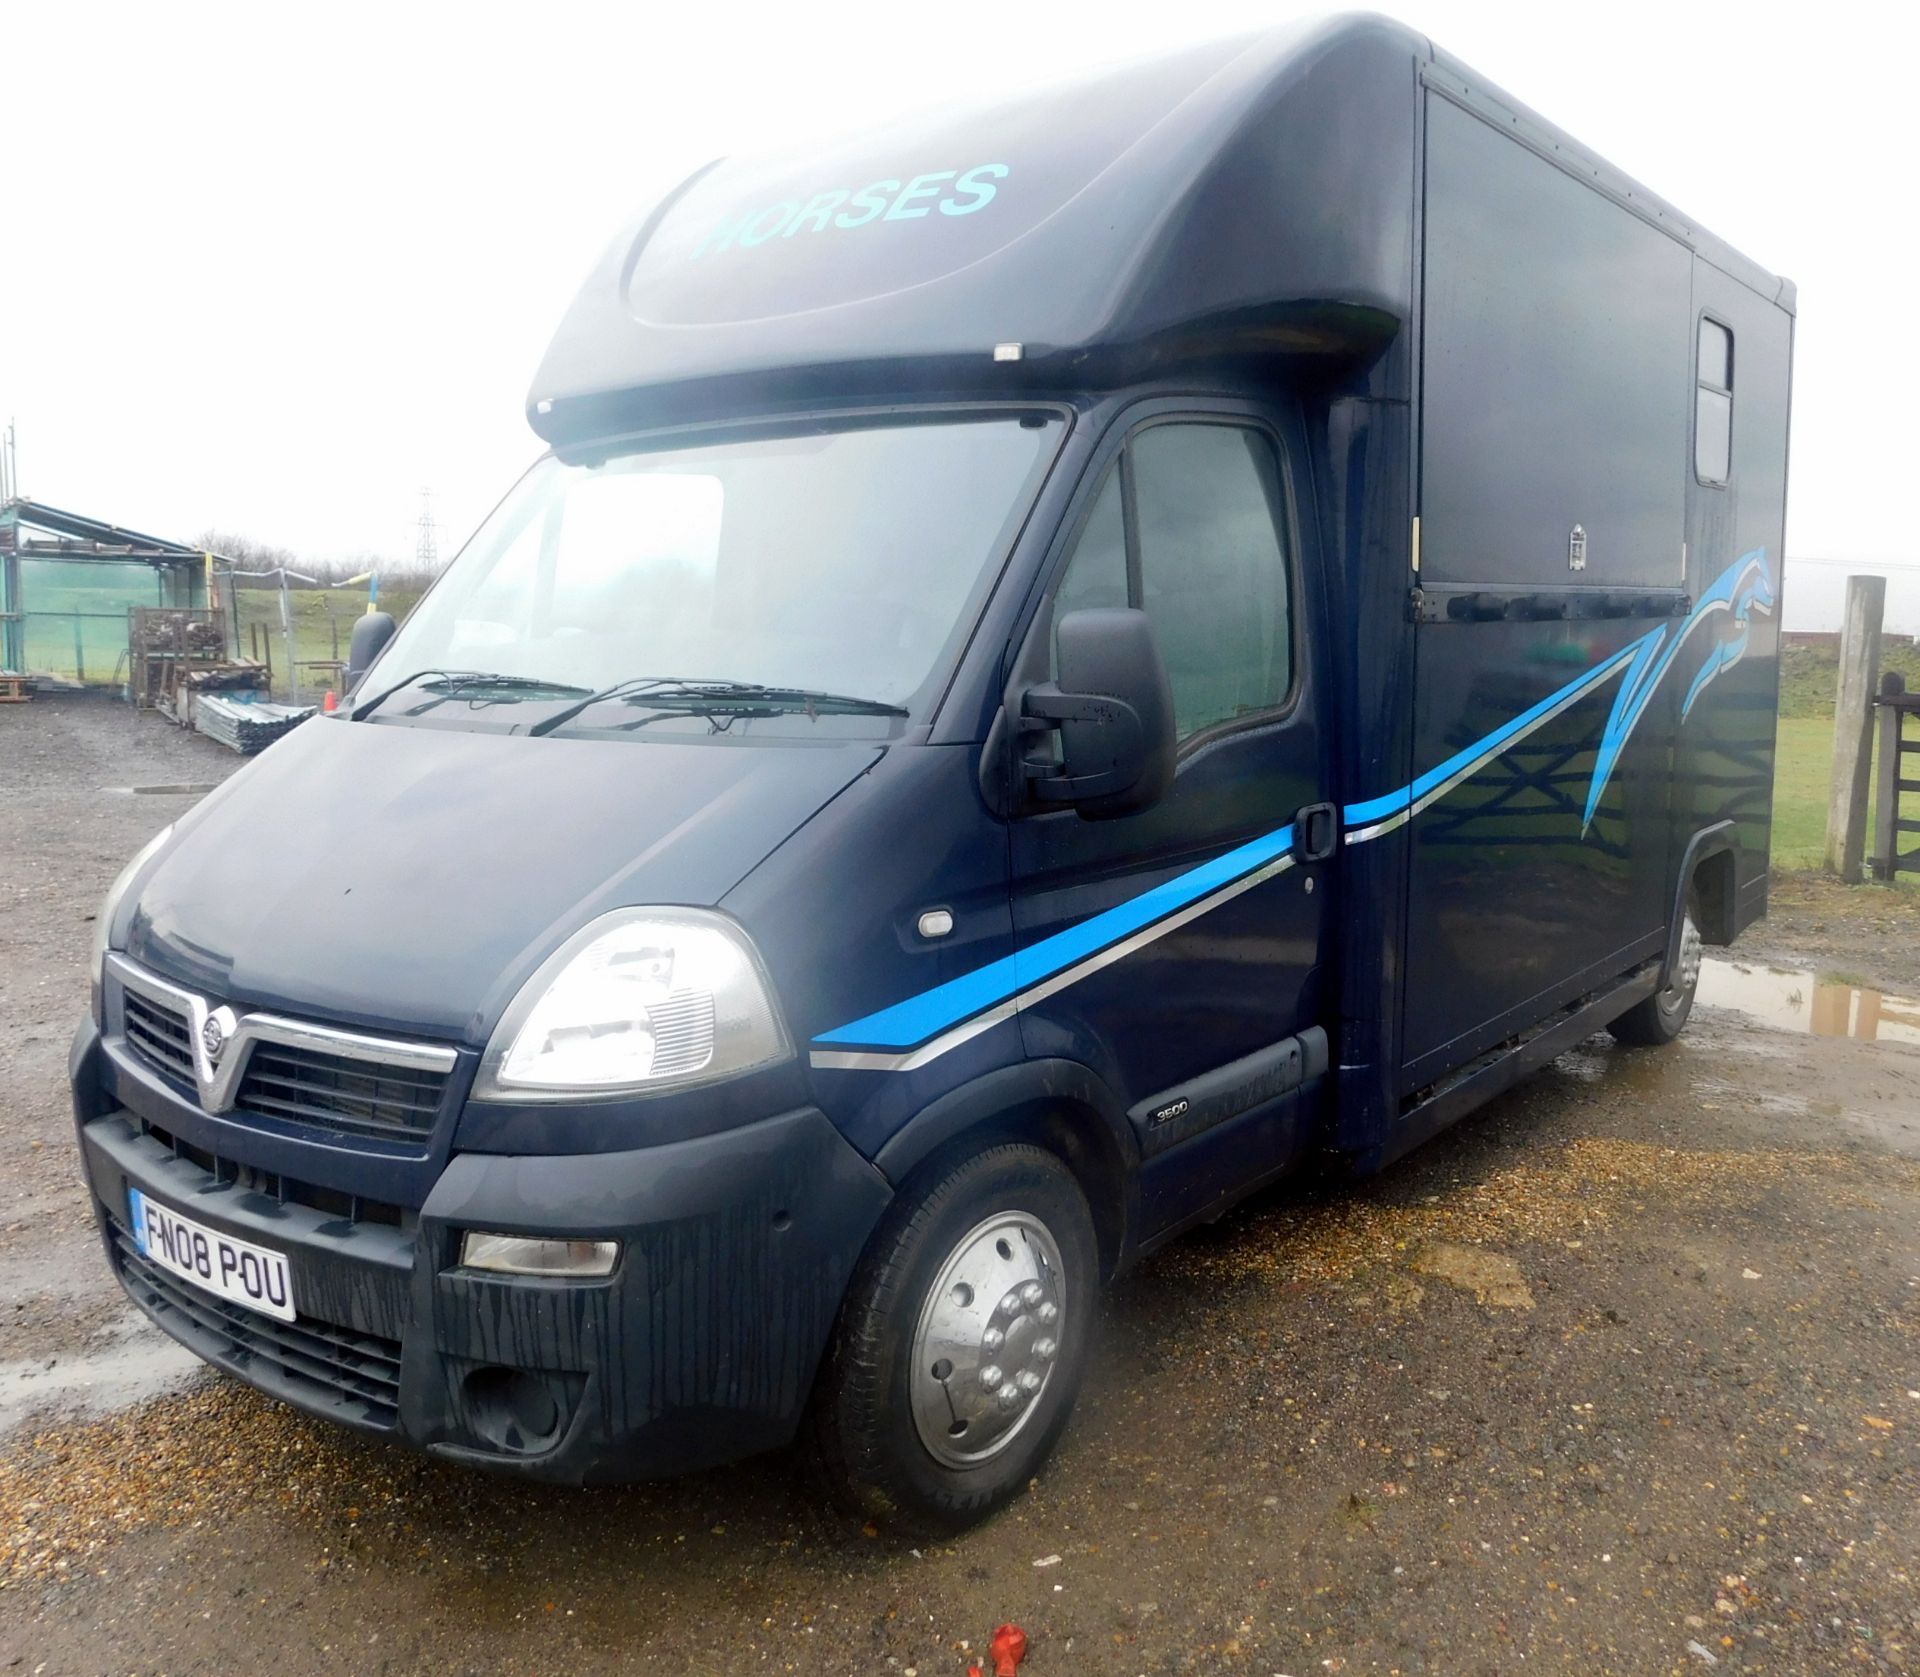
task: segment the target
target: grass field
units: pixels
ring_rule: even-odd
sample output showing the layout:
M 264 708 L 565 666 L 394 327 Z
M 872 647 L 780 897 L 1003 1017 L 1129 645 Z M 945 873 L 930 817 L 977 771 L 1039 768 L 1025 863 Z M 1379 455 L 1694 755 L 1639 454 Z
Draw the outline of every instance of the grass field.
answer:
M 289 597 L 294 619 L 294 655 L 298 665 L 302 699 L 309 702 L 328 686 L 338 685 L 325 670 L 306 667 L 312 661 L 346 659 L 353 623 L 367 608 L 364 587 L 291 592 Z M 284 700 L 288 694 L 286 638 L 281 625 L 279 592 L 269 589 L 239 589 L 237 651 L 245 657 L 263 653 L 272 666 L 274 696 Z M 402 619 L 418 599 L 417 592 L 383 591 L 381 607 Z
M 1832 646 L 1783 645 L 1782 650 L 1771 857 L 1776 868 L 1813 869 L 1823 866 L 1827 810 L 1832 775 L 1837 654 Z M 1920 649 L 1911 640 L 1888 638 L 1882 642 L 1881 669 L 1901 672 L 1910 690 L 1920 690 Z M 1920 815 L 1920 800 L 1908 794 L 1906 815 Z
M 1780 713 L 1783 719 L 1832 718 L 1837 678 L 1837 651 L 1833 646 L 1785 644 L 1781 648 Z M 1881 670 L 1901 673 L 1910 691 L 1920 691 L 1920 646 L 1910 639 L 1888 636 L 1882 640 Z
M 1782 717 L 1779 723 L 1775 766 L 1772 853 L 1776 868 L 1818 868 L 1823 860 L 1825 827 L 1833 757 L 1833 721 L 1828 717 Z
M 1782 716 L 1778 725 L 1774 786 L 1772 861 L 1777 869 L 1818 869 L 1824 862 L 1825 830 L 1833 764 L 1834 726 L 1831 716 L 1820 718 Z M 1920 819 L 1920 795 L 1904 794 L 1903 816 Z M 1878 766 L 1876 761 L 1870 786 L 1869 812 L 1877 794 Z M 1920 881 L 1902 873 L 1899 883 L 1920 889 Z M 1866 849 L 1872 854 L 1871 831 Z

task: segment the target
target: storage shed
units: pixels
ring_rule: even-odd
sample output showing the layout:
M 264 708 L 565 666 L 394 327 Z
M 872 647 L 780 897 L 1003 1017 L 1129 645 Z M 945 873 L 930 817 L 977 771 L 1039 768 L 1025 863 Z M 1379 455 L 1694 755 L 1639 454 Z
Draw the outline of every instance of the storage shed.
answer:
M 23 499 L 0 502 L 0 670 L 108 686 L 126 678 L 131 607 L 206 608 L 209 604 L 206 554 L 194 548 Z

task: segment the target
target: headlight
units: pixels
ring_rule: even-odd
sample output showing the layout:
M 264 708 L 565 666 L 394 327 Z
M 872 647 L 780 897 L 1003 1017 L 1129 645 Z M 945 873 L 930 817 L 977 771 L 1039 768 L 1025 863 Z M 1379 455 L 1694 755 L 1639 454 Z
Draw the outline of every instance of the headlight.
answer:
M 174 826 L 170 824 L 145 844 L 120 872 L 108 889 L 96 915 L 92 950 L 91 973 L 91 1009 L 96 1024 L 103 1024 L 103 967 L 109 944 L 111 923 L 131 882 L 146 863 L 169 840 Z
M 479 1100 L 547 1099 L 646 1092 L 735 1076 L 784 1059 L 791 1050 L 757 954 L 743 932 L 723 915 L 690 908 L 616 910 L 585 927 L 541 966 L 507 1009 L 488 1044 L 473 1095 Z

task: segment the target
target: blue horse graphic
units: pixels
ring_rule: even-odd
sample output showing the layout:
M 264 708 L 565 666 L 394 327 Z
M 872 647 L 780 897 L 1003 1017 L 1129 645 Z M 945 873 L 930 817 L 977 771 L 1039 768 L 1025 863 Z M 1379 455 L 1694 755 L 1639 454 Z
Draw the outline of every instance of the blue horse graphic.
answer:
M 1634 643 L 1633 656 L 1607 722 L 1590 785 L 1582 829 L 1587 829 L 1623 748 L 1683 646 L 1704 625 L 1724 617 L 1732 632 L 1722 636 L 1710 650 L 1689 686 L 1680 711 L 1683 722 L 1702 692 L 1719 674 L 1739 662 L 1747 650 L 1752 612 L 1771 613 L 1776 597 L 1764 547 L 1745 554 L 1724 570 L 1678 626 L 1662 625 Z

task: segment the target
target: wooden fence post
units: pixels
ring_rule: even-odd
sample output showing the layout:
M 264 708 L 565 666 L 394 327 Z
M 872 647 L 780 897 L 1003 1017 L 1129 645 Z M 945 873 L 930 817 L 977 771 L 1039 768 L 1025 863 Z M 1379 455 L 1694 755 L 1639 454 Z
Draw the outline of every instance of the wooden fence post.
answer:
M 1872 743 L 1872 702 L 1878 680 L 1880 645 L 1886 584 L 1884 576 L 1853 576 L 1848 579 L 1836 701 L 1835 746 L 1825 852 L 1825 868 L 1848 883 L 1859 883 L 1863 877 Z

